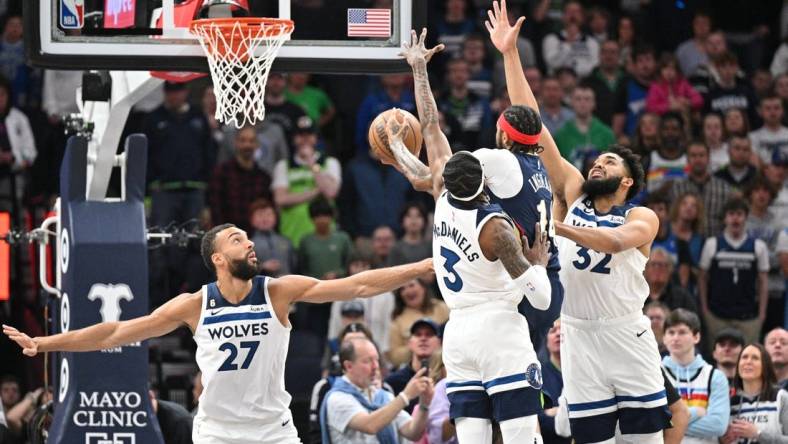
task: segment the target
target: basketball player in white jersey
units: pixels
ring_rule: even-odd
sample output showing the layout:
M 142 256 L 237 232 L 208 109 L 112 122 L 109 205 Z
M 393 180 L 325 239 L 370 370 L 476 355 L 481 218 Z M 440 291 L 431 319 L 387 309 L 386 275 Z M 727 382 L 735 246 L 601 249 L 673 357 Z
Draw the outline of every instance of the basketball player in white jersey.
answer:
M 533 250 L 528 248 L 528 238 L 520 241 L 514 224 L 498 205 L 490 205 L 488 196 L 484 192 L 484 171 L 481 161 L 469 152 L 460 152 L 452 156 L 448 142 L 439 127 L 437 108 L 428 83 L 425 63 L 437 49 L 427 50 L 424 46 L 424 32 L 419 39 L 412 32 L 412 44 L 403 46 L 403 52 L 413 69 L 423 136 L 428 148 L 429 169 L 406 149 L 402 140 L 404 117 L 399 111 L 386 124 L 388 141 L 401 169 L 411 176 L 418 176 L 427 181 L 422 188 L 431 190 L 436 201 L 433 231 L 433 257 L 438 285 L 451 313 L 444 332 L 442 356 L 447 370 L 447 391 L 450 403 L 450 417 L 455 420 L 458 440 L 462 443 L 489 443 L 492 437 L 491 418 L 499 422 L 504 444 L 542 442 L 537 430 L 537 413 L 541 410 L 540 393 L 542 382 L 540 366 L 529 336 L 528 322 L 517 310 L 523 295 L 535 309 L 544 310 L 550 306 L 551 287 L 545 267 L 549 258 L 547 234 L 536 226 Z
M 539 143 L 543 148 L 540 156 L 547 170 L 554 195 L 553 215 L 557 235 L 561 269 L 560 276 L 566 295 L 561 311 L 562 327 L 562 369 L 573 437 L 577 443 L 613 442 L 617 422 L 625 441 L 641 443 L 663 442 L 662 430 L 670 424 L 657 345 L 648 320 L 641 311 L 649 292 L 643 271 L 660 222 L 650 209 L 627 204 L 643 185 L 644 173 L 638 157 L 626 148 L 614 147 L 598 157 L 585 180 L 578 170 L 562 157 L 549 131 L 543 127 Z M 525 78 L 515 43 L 524 18 L 511 25 L 508 20 L 505 2 L 500 5 L 495 1 L 486 24 L 494 44 L 503 54 L 508 89 L 512 103 L 525 105 L 538 111 L 538 104 Z
M 166 303 L 149 315 L 119 322 L 107 322 L 53 336 L 32 338 L 9 326 L 3 325 L 3 332 L 21 346 L 25 355 L 34 356 L 39 352 L 62 351 L 77 352 L 101 350 L 164 335 L 182 326 L 190 327 L 197 345 L 196 359 L 202 374 L 203 390 L 193 428 L 193 441 L 197 444 L 245 444 L 250 443 L 291 444 L 300 442 L 288 408 L 291 398 L 284 388 L 284 370 L 291 327 L 288 320 L 289 306 L 296 302 L 322 303 L 377 295 L 392 290 L 432 271 L 432 261 L 428 259 L 414 264 L 368 271 L 343 279 L 323 281 L 308 277 L 292 275 L 274 279 L 258 275 L 258 262 L 251 242 L 244 231 L 231 224 L 224 224 L 213 228 L 203 236 L 202 255 L 207 267 L 216 273 L 218 279 L 195 293 L 182 294 Z

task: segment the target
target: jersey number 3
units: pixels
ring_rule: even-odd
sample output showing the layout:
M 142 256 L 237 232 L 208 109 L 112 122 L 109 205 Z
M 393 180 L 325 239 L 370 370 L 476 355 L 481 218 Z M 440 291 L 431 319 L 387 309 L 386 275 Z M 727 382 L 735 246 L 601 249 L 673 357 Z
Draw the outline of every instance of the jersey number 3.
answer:
M 237 347 L 231 342 L 220 344 L 219 350 L 224 351 L 230 351 L 229 355 L 221 366 L 217 371 L 227 371 L 238 370 L 238 364 L 235 363 L 238 353 Z M 251 363 L 253 357 L 259 346 L 260 341 L 244 341 L 239 344 L 241 348 L 249 349 L 241 366 L 241 369 L 247 369 Z
M 463 286 L 463 281 L 454 268 L 454 266 L 458 263 L 460 259 L 459 255 L 445 247 L 441 247 L 440 253 L 443 258 L 445 258 L 444 268 L 446 271 L 452 278 L 446 277 L 442 278 L 444 283 L 448 289 L 454 292 L 459 292 Z
M 583 247 L 579 247 L 578 253 L 579 259 L 572 262 L 573 265 L 579 270 L 586 270 L 591 264 L 591 257 L 588 248 Z M 605 254 L 602 260 L 593 267 L 591 268 L 590 272 L 604 274 L 610 274 L 611 270 L 607 265 L 612 259 L 612 254 Z

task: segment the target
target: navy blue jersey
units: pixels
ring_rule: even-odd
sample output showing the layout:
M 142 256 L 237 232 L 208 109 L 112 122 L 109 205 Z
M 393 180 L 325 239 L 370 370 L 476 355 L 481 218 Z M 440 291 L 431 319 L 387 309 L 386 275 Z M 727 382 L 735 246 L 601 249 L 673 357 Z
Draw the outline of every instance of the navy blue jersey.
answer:
M 499 204 L 513 220 L 522 234 L 526 236 L 532 246 L 535 235 L 535 225 L 538 221 L 544 230 L 548 230 L 551 256 L 546 269 L 557 272 L 560 268 L 554 237 L 555 233 L 552 218 L 552 191 L 546 169 L 537 155 L 517 153 L 501 149 L 481 149 L 474 152 L 483 164 L 488 193 L 493 203 Z

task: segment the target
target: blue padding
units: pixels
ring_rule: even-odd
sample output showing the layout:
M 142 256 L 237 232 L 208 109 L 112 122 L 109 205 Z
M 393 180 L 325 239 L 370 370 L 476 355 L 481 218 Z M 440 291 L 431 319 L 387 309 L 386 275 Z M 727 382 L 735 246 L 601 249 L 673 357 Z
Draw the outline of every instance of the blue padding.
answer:
M 609 413 L 580 418 L 570 418 L 570 424 L 572 436 L 576 444 L 594 443 L 604 441 L 613 438 L 615 434 L 616 423 L 618 419 L 618 412 L 614 411 Z
M 493 419 L 499 422 L 511 419 L 524 417 L 538 414 L 542 409 L 541 402 L 540 391 L 530 387 L 504 391 L 490 395 L 492 405 Z
M 450 418 L 453 420 L 464 417 L 490 419 L 492 415 L 492 409 L 490 399 L 486 392 L 478 390 L 472 391 L 458 391 L 447 394 L 450 402 Z
M 622 434 L 647 434 L 659 432 L 671 426 L 671 422 L 672 415 L 666 405 L 652 408 L 619 408 L 620 428 Z

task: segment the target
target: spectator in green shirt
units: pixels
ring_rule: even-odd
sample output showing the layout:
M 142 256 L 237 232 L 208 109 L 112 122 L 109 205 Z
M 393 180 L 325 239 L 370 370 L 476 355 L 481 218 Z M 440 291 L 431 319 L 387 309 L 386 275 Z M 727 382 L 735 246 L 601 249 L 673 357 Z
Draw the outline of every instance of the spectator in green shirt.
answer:
M 311 76 L 307 73 L 290 73 L 288 77 L 288 85 L 285 95 L 287 100 L 301 106 L 304 109 L 308 116 L 318 123 L 318 127 L 322 128 L 327 123 L 334 117 L 336 110 L 329 96 L 321 89 L 308 84 Z
M 335 279 L 347 276 L 346 266 L 352 247 L 352 243 L 347 233 L 334 229 L 334 209 L 326 199 L 318 198 L 309 203 L 309 214 L 315 229 L 313 233 L 305 236 L 301 241 L 299 248 L 299 261 L 301 274 L 321 279 Z
M 280 233 L 291 241 L 296 248 L 303 237 L 315 230 L 308 212 L 309 202 L 320 196 L 331 201 L 336 197 L 341 184 L 341 165 L 337 159 L 323 154 L 316 150 L 317 139 L 316 128 L 309 116 L 303 116 L 295 124 L 293 140 L 295 151 L 289 159 L 280 160 L 274 168 L 271 185 L 275 202 L 280 211 Z
M 309 214 L 315 229 L 313 233 L 306 236 L 302 239 L 299 248 L 299 265 L 301 274 L 325 280 L 344 277 L 348 274 L 346 266 L 352 249 L 351 239 L 346 232 L 335 230 L 334 226 L 335 216 L 334 209 L 327 199 L 319 197 L 309 204 Z M 295 316 L 297 327 L 304 328 L 313 332 L 322 338 L 326 338 L 331 308 L 331 304 L 308 304 L 298 303 Z
M 595 105 L 594 91 L 588 86 L 577 86 L 572 93 L 571 102 L 575 117 L 567 122 L 555 135 L 555 140 L 563 157 L 573 163 L 576 167 L 581 168 L 583 160 L 590 151 L 606 151 L 611 144 L 615 143 L 616 139 L 611 128 L 592 115 Z

